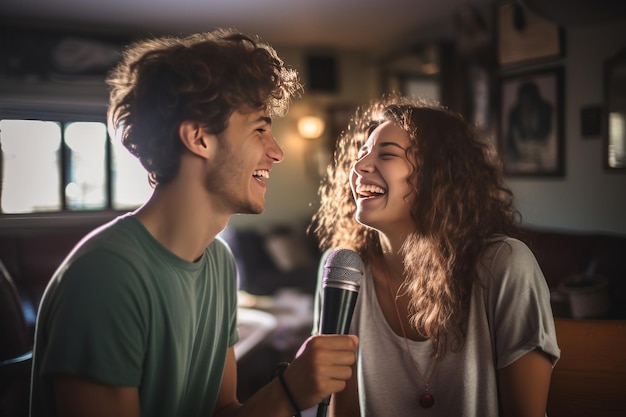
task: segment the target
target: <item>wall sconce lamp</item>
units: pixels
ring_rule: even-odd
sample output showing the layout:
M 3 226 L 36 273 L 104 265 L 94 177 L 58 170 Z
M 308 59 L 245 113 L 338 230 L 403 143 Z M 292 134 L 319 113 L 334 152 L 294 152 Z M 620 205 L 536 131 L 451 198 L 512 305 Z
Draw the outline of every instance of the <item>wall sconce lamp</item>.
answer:
M 315 116 L 305 116 L 307 117 L 302 117 L 298 120 L 297 127 L 299 133 L 303 138 L 310 139 L 315 139 L 319 138 L 322 134 L 324 130 L 325 126 L 325 122 L 321 117 Z

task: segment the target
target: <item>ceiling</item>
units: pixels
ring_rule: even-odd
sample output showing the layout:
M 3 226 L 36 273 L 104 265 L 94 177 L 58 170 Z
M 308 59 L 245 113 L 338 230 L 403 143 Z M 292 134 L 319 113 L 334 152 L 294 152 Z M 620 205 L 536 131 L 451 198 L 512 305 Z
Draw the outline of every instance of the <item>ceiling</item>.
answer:
M 0 4 L 0 22 L 50 23 L 91 28 L 110 28 L 137 33 L 164 34 L 182 34 L 204 31 L 217 27 L 234 27 L 246 33 L 259 35 L 263 40 L 280 45 L 322 46 L 376 51 L 411 34 L 420 28 L 438 23 L 468 5 L 477 6 L 492 4 L 494 0 L 3 0 Z

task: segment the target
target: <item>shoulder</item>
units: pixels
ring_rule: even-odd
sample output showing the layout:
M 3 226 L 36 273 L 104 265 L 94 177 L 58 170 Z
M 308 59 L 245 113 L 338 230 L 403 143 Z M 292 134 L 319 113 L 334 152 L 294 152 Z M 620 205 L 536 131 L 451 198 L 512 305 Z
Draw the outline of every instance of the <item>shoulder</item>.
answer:
M 221 265 L 226 264 L 230 265 L 231 263 L 234 267 L 234 256 L 230 247 L 226 241 L 218 235 L 205 250 L 205 254 L 211 261 L 216 262 Z
M 59 292 L 67 294 L 72 294 L 81 299 L 87 300 L 122 299 L 133 293 L 142 293 L 136 290 L 142 286 L 141 274 L 131 260 L 121 256 L 117 253 L 101 248 L 94 248 L 80 253 L 69 259 L 61 266 L 51 281 L 51 286 L 56 287 Z
M 66 263 L 70 265 L 93 265 L 93 270 L 97 266 L 105 266 L 118 267 L 133 263 L 129 261 L 134 258 L 146 247 L 141 243 L 146 237 L 147 231 L 143 230 L 138 221 L 128 214 L 117 218 L 95 229 L 85 236 L 76 246 L 68 256 Z
M 92 252 L 101 252 L 116 253 L 129 256 L 137 252 L 135 250 L 143 247 L 142 242 L 146 239 L 148 233 L 135 218 L 128 214 L 118 217 L 104 224 L 88 233 L 76 246 L 67 258 L 76 258 Z
M 497 286 L 513 286 L 526 285 L 532 282 L 540 283 L 546 281 L 533 253 L 526 244 L 517 239 L 506 236 L 496 236 L 489 243 L 485 249 L 481 260 L 482 276 L 486 276 L 489 281 Z
M 220 254 L 228 256 L 232 256 L 232 252 L 230 247 L 224 238 L 218 235 L 211 243 L 206 249 Z
M 533 253 L 525 243 L 517 239 L 502 235 L 497 235 L 492 238 L 486 247 L 482 258 L 483 262 L 491 269 L 500 267 L 513 265 L 524 266 L 534 266 L 536 260 Z
M 150 263 L 146 261 L 146 245 L 141 243 L 144 238 L 136 220 L 128 216 L 121 216 L 93 231 L 84 237 L 62 263 L 55 273 L 52 281 L 56 284 L 78 288 L 78 291 L 88 291 L 95 292 L 100 291 L 104 288 L 123 288 L 133 284 L 133 276 L 141 276 L 140 269 Z

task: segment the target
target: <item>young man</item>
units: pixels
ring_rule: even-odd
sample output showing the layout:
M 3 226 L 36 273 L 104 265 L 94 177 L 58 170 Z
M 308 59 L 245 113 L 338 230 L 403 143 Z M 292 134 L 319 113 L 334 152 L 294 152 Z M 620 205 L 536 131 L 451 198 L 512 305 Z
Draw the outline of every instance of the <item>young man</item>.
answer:
M 348 336 L 324 336 L 307 339 L 291 366 L 241 406 L 236 397 L 236 363 L 233 346 L 238 339 L 236 326 L 237 296 L 235 265 L 230 250 L 217 236 L 235 213 L 261 213 L 271 167 L 284 157 L 271 132 L 272 115 L 283 115 L 291 98 L 301 88 L 296 72 L 286 67 L 270 46 L 228 29 L 209 33 L 181 38 L 164 38 L 133 44 L 107 81 L 111 87 L 110 123 L 121 132 L 122 142 L 139 159 L 148 172 L 155 191 L 149 201 L 138 210 L 118 218 L 89 234 L 71 253 L 52 278 L 41 305 L 37 324 L 31 405 L 31 416 L 291 416 L 322 401 L 326 396 L 343 389 L 355 358 L 356 338 Z

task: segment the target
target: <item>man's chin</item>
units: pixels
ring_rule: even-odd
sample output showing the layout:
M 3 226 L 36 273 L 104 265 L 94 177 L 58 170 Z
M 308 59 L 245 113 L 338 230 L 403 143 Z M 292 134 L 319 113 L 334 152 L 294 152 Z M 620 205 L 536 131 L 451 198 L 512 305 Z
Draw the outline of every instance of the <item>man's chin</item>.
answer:
M 243 208 L 236 213 L 238 214 L 259 214 L 263 213 L 265 208 L 264 205 L 250 205 L 250 206 Z

